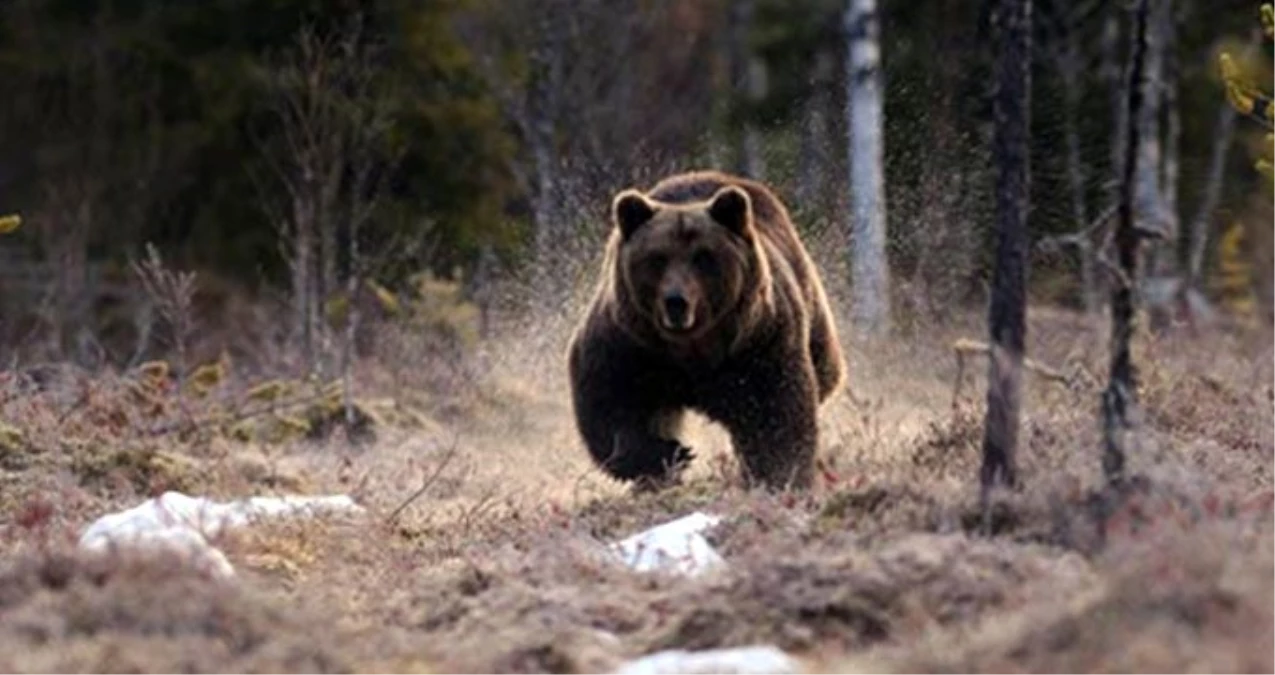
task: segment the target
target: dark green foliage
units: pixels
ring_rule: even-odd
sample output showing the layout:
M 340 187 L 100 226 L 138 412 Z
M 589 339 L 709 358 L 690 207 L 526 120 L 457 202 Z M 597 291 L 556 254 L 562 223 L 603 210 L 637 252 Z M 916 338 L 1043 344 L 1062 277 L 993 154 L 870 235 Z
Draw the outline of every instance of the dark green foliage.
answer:
M 261 73 L 309 25 L 322 35 L 343 29 L 355 15 L 365 15 L 369 39 L 382 47 L 377 87 L 393 101 L 395 122 L 385 165 L 395 164 L 385 200 L 365 229 L 368 252 L 398 251 L 377 264 L 390 278 L 426 265 L 448 276 L 486 245 L 508 258 L 529 244 L 535 181 L 517 105 L 526 105 L 530 55 L 539 43 L 540 17 L 549 10 L 567 18 L 561 111 L 552 122 L 567 231 L 593 238 L 606 198 L 620 187 L 723 157 L 707 146 L 734 137 L 745 123 L 761 131 L 767 179 L 790 196 L 802 170 L 802 121 L 812 105 L 823 106 L 819 200 L 794 204 L 803 229 L 842 220 L 846 179 L 843 2 L 839 0 L 757 0 L 746 46 L 766 66 L 766 97 L 756 102 L 731 87 L 723 40 L 730 26 L 729 2 L 499 1 L 209 0 L 202 2 L 11 0 L 0 5 L 0 194 L 5 212 L 21 212 L 28 224 L 5 243 L 37 258 L 55 257 L 53 237 L 85 229 L 88 259 L 122 261 L 150 240 L 180 265 L 218 270 L 245 282 L 281 285 L 285 277 L 277 227 L 283 195 L 266 162 L 281 141 Z M 914 279 L 937 265 L 926 252 L 949 249 L 955 228 L 969 250 L 956 262 L 968 297 L 981 297 L 990 271 L 992 240 L 990 3 L 985 0 L 882 3 L 881 46 L 885 85 L 887 214 L 891 263 L 900 279 Z M 1127 61 L 1130 17 L 1121 3 L 1039 1 L 1034 33 L 1030 151 L 1034 176 L 1029 224 L 1034 238 L 1077 230 L 1069 195 L 1063 91 L 1051 54 L 1064 38 L 1074 37 L 1083 60 L 1076 112 L 1088 213 L 1099 214 L 1113 203 L 1111 84 L 1100 66 L 1104 28 L 1116 16 L 1120 65 Z M 1252 0 L 1180 3 L 1174 50 L 1182 119 L 1180 211 L 1193 214 L 1200 199 L 1221 88 L 1213 68 L 1218 40 L 1252 28 Z M 1239 169 L 1229 172 L 1221 207 L 1234 209 L 1259 179 Z M 1042 261 L 1037 279 L 1048 284 L 1056 257 Z
M 267 157 L 279 150 L 277 122 L 268 109 L 268 83 L 260 75 L 305 26 L 323 35 L 342 30 L 361 9 L 361 3 L 299 0 L 224 0 L 204 3 L 76 2 L 21 0 L 0 7 L 0 88 L 9 94 L 0 124 L 0 180 L 7 204 L 57 228 L 56 208 L 90 205 L 93 256 L 120 257 L 149 240 L 194 264 L 231 271 L 245 281 L 280 279 L 282 268 L 276 225 L 281 189 L 271 181 Z M 496 109 L 473 69 L 470 55 L 450 24 L 463 2 L 384 2 L 368 15 L 367 40 L 383 44 L 378 86 L 392 98 L 395 121 L 394 141 L 403 156 L 382 215 L 370 228 L 369 239 L 388 245 L 392 237 L 434 240 L 429 255 L 400 263 L 448 268 L 485 243 L 504 244 L 510 240 L 502 213 L 509 186 L 503 172 L 511 146 Z

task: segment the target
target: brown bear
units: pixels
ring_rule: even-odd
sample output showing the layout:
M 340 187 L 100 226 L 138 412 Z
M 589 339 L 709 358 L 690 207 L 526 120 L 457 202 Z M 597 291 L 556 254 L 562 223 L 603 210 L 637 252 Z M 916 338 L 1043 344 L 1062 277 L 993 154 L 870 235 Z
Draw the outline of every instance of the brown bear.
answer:
M 658 486 L 676 478 L 694 456 L 676 437 L 682 416 L 689 408 L 727 428 L 746 483 L 773 489 L 810 487 L 818 437 L 817 410 L 843 382 L 845 367 L 837 331 L 820 277 L 780 199 L 762 183 L 712 171 L 697 171 L 667 177 L 646 193 L 624 189 L 612 201 L 613 230 L 608 241 L 598 286 L 587 315 L 570 340 L 569 369 L 577 427 L 594 461 L 613 478 Z

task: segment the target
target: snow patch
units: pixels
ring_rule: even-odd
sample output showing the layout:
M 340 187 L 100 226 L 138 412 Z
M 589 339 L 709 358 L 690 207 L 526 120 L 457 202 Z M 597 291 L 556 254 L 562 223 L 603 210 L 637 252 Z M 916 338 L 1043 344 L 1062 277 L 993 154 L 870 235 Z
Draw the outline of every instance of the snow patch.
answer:
M 721 517 L 698 512 L 694 513 L 649 529 L 612 544 L 610 549 L 618 555 L 625 564 L 639 572 L 662 570 L 693 576 L 722 565 L 724 561 L 703 536 L 703 532 L 717 525 L 721 521 Z
M 672 650 L 659 652 L 626 662 L 617 669 L 616 673 L 627 675 L 659 675 L 681 673 L 691 674 L 708 673 L 758 674 L 763 673 L 789 674 L 802 672 L 797 660 L 775 647 L 767 645 L 697 651 Z
M 223 552 L 212 545 L 211 540 L 227 529 L 242 527 L 262 518 L 294 516 L 311 516 L 334 512 L 362 512 L 362 508 L 346 495 L 265 497 L 256 497 L 225 503 L 219 503 L 203 497 L 192 497 L 179 492 L 170 491 L 130 509 L 102 516 L 88 527 L 81 536 L 79 544 L 83 550 L 98 552 L 120 546 L 148 547 L 172 552 L 221 578 L 233 577 L 235 571 Z

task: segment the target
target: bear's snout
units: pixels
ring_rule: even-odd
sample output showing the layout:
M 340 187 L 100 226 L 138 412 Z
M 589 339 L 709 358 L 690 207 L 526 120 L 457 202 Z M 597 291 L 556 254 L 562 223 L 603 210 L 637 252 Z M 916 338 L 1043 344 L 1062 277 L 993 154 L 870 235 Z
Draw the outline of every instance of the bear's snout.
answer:
M 694 322 L 694 313 L 688 300 L 681 292 L 673 291 L 664 294 L 661 305 L 661 321 L 665 329 L 677 331 L 689 330 Z

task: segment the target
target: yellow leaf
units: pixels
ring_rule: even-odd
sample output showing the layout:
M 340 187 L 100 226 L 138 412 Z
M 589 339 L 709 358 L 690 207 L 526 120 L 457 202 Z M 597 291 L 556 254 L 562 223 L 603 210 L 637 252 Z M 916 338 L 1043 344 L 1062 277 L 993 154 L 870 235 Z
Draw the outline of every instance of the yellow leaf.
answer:
M 16 214 L 11 215 L 0 216 L 0 234 L 7 234 L 17 230 L 21 224 L 21 217 Z
M 290 393 L 291 388 L 290 384 L 281 380 L 270 380 L 254 387 L 247 392 L 246 397 L 250 400 L 256 401 L 271 402 L 279 400 Z
M 1260 160 L 1254 165 L 1257 171 L 1273 181 L 1275 181 L 1275 168 L 1270 161 L 1264 160 Z
M 170 369 L 167 361 L 157 360 L 147 362 L 138 366 L 138 371 L 145 377 L 154 381 L 163 380 L 169 376 Z
M 367 284 L 373 291 L 383 310 L 390 314 L 398 314 L 400 307 L 398 299 L 394 293 L 374 281 L 369 280 Z
M 225 370 L 222 362 L 215 362 L 200 366 L 191 374 L 188 380 L 188 386 L 193 392 L 203 395 L 221 383 L 225 376 Z
M 1233 59 L 1230 54 L 1226 52 L 1222 52 L 1219 56 L 1219 65 L 1222 76 L 1224 80 L 1231 80 L 1238 77 L 1238 69 L 1235 64 Z

